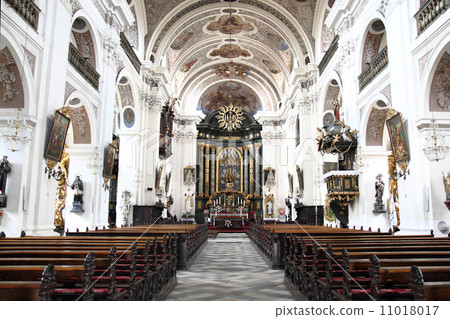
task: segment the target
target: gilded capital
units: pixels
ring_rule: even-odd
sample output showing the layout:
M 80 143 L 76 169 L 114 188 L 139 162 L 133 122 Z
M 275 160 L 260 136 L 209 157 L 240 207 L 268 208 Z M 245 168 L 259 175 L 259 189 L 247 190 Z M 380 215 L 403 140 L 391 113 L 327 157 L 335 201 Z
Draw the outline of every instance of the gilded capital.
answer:
M 261 146 L 261 143 L 255 143 L 254 146 L 256 150 L 259 150 Z
M 199 148 L 202 150 L 203 150 L 206 144 L 203 142 L 199 143 L 198 144 Z

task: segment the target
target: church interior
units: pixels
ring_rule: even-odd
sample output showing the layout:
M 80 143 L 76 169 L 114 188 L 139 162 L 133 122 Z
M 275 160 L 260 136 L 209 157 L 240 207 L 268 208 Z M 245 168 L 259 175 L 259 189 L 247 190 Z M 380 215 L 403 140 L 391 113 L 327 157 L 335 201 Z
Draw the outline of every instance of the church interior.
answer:
M 448 0 L 0 0 L 0 300 L 450 300 L 450 125 L 450 15 Z

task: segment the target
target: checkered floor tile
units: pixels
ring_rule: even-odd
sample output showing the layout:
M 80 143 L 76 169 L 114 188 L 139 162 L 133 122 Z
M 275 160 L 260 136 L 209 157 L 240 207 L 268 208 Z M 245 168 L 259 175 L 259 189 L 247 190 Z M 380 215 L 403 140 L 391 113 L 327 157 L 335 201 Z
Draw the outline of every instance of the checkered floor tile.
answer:
M 246 234 L 221 233 L 214 239 L 210 239 L 188 271 L 177 271 L 178 284 L 166 300 L 181 300 L 188 301 L 215 300 L 254 301 L 295 300 L 284 284 L 284 270 L 271 270 L 252 245 Z

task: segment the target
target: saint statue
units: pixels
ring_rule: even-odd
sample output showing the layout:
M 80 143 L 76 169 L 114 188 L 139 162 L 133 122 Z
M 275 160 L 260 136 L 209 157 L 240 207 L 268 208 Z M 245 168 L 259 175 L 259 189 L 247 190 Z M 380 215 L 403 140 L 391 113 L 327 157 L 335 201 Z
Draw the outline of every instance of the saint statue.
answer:
M 74 191 L 73 210 L 72 208 L 71 212 L 84 212 L 84 210 L 82 206 L 83 202 L 83 183 L 80 177 L 80 175 L 76 175 L 76 177 L 74 181 L 70 186 Z
M 442 174 L 443 176 L 443 181 L 445 189 L 446 195 L 446 200 L 449 201 L 450 201 L 450 170 L 447 174 L 446 178 L 443 172 Z
M 74 190 L 74 203 L 83 203 L 83 198 L 82 200 L 83 194 L 83 183 L 80 177 L 80 175 L 77 175 L 74 181 L 70 187 Z
M 381 204 L 383 203 L 382 196 L 383 198 L 384 188 L 384 183 L 382 180 L 382 174 L 378 174 L 376 177 L 375 188 L 376 192 L 375 196 L 376 200 L 376 204 Z
M 1 194 L 5 195 L 6 190 L 7 174 L 11 172 L 11 165 L 8 160 L 8 158 L 7 156 L 3 156 L 3 158 L 0 162 L 0 194 Z
M 272 216 L 273 214 L 273 205 L 272 201 L 269 200 L 267 203 L 267 214 L 268 216 Z

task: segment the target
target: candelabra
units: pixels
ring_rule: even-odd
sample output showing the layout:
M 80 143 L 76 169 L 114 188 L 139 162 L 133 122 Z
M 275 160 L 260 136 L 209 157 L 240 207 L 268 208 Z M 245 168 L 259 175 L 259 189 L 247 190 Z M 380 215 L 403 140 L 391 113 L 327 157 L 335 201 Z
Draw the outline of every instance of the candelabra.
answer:
M 8 149 L 14 152 L 23 150 L 27 144 L 31 141 L 33 131 L 33 127 L 29 125 L 25 119 L 21 118 L 20 113 L 21 109 L 17 109 L 17 114 L 15 119 L 8 120 L 5 128 L 3 128 L 0 134 L 1 139 Z
M 437 161 L 445 159 L 449 150 L 449 146 L 445 142 L 445 138 L 443 132 L 439 128 L 437 124 L 434 119 L 432 119 L 426 140 L 425 146 L 424 146 L 423 150 L 428 160 L 433 161 Z

